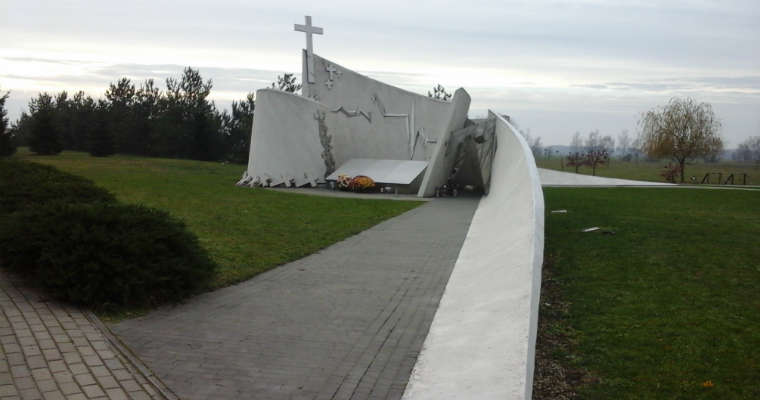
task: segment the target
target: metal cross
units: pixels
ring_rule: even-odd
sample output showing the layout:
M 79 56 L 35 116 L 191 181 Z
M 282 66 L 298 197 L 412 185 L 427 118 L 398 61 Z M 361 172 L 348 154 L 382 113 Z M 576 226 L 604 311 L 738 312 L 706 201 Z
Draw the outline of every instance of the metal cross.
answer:
M 305 25 L 298 24 L 294 24 L 294 30 L 297 31 L 304 32 L 306 35 L 306 41 L 308 77 L 308 83 L 314 83 L 313 68 L 313 46 L 312 35 L 314 34 L 323 35 L 323 28 L 321 27 L 312 26 L 311 16 L 305 16 Z

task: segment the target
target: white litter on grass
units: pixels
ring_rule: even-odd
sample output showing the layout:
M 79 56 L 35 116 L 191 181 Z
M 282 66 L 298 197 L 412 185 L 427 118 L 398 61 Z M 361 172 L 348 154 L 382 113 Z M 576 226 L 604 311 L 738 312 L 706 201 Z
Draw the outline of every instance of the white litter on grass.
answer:
M 558 214 L 563 213 L 561 214 L 567 213 L 567 210 L 565 209 L 561 209 L 557 210 L 552 210 L 551 213 L 554 214 Z
M 592 227 L 584 229 L 583 228 L 582 232 L 591 232 L 601 229 L 598 227 Z

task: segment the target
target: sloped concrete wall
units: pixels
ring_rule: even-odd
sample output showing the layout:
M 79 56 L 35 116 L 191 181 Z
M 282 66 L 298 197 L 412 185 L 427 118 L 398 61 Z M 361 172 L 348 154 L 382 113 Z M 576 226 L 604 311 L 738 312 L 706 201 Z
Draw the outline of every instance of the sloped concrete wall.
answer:
M 470 96 L 465 90 L 461 88 L 455 91 L 452 100 L 453 109 L 449 122 L 442 133 L 441 140 L 438 140 L 418 193 L 418 197 L 429 197 L 435 195 L 435 188 L 445 184 L 449 176 L 456 157 L 456 147 L 457 143 L 452 139 L 452 133 L 464 127 L 471 100 Z
M 310 99 L 294 94 L 272 89 L 261 89 L 256 92 L 256 107 L 253 125 L 248 167 L 246 172 L 249 177 L 265 186 L 275 186 L 281 184 L 290 185 L 291 179 L 298 187 L 325 177 L 326 169 L 325 161 L 322 157 L 324 150 L 320 137 L 319 115 L 326 115 L 326 107 Z M 327 130 L 326 135 L 332 135 Z
M 405 400 L 478 399 L 531 399 L 544 237 L 544 204 L 538 172 L 529 146 L 513 126 L 504 118 L 491 113 L 496 119 L 497 148 L 493 162 L 490 193 L 481 199 L 462 248 L 404 395 Z
M 458 89 L 453 102 L 437 100 L 385 84 L 350 70 L 314 54 L 314 84 L 305 83 L 304 91 L 310 98 L 267 89 L 257 91 L 256 111 L 254 119 L 248 169 L 240 184 L 259 182 L 267 187 L 281 184 L 301 186 L 316 182 L 350 159 L 361 158 L 429 161 L 437 148 L 445 143 L 445 135 L 464 126 L 471 99 L 464 89 Z M 433 190 L 424 190 L 429 196 Z M 324 156 L 329 152 L 329 160 Z M 438 180 L 428 180 L 433 184 Z
M 464 125 L 469 107 L 469 96 L 462 88 L 459 102 L 442 101 L 386 84 L 356 72 L 315 54 L 314 59 L 314 71 L 315 83 L 307 85 L 305 92 L 330 109 L 328 114 L 331 121 L 342 125 L 346 135 L 335 135 L 335 156 L 339 165 L 351 158 L 367 158 L 409 160 L 429 160 L 451 124 L 454 130 Z M 334 111 L 341 107 L 348 112 Z M 466 99 L 466 104 L 460 104 Z

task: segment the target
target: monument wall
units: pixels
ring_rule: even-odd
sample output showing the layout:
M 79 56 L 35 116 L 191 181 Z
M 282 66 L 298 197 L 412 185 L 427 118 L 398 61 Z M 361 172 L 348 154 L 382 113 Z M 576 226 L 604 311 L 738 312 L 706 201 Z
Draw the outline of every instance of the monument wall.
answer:
M 314 54 L 315 84 L 305 83 L 304 92 L 308 97 L 268 89 L 258 90 L 247 174 L 241 182 L 249 184 L 301 186 L 318 182 L 348 160 L 356 158 L 429 161 L 438 147 L 445 145 L 447 134 L 464 126 L 470 101 L 469 95 L 460 88 L 451 102 L 434 99 L 385 84 L 352 71 Z M 445 182 L 445 178 L 426 179 L 420 192 L 429 195 L 434 191 L 428 187 Z
M 258 179 L 263 186 L 274 186 L 282 184 L 289 186 L 291 179 L 296 186 L 311 184 L 324 177 L 326 166 L 323 156 L 324 148 L 319 132 L 320 128 L 319 116 L 325 116 L 327 111 L 325 106 L 308 98 L 279 90 L 261 89 L 256 92 L 256 106 L 247 173 L 252 179 Z
M 405 400 L 474 398 L 481 399 L 531 399 L 544 236 L 544 203 L 538 172 L 529 146 L 513 126 L 502 117 L 490 112 L 490 118 L 496 118 L 495 132 L 498 146 L 494 156 L 489 194 L 481 199 L 463 245 L 404 395 Z
M 305 85 L 304 93 L 327 106 L 336 123 L 342 124 L 347 134 L 334 136 L 334 155 L 339 165 L 351 158 L 369 158 L 407 160 L 429 160 L 448 129 L 455 130 L 464 126 L 469 106 L 469 95 L 462 89 L 460 95 L 451 102 L 438 100 L 389 85 L 368 77 L 314 54 L 314 71 L 315 83 Z

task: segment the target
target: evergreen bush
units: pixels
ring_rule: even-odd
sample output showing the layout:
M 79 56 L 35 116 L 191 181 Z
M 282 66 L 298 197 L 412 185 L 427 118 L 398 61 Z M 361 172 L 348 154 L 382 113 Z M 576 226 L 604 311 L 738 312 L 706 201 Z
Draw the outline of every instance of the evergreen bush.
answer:
M 0 160 L 0 216 L 14 212 L 24 208 L 40 206 L 51 202 L 72 203 L 115 202 L 115 198 L 107 190 L 97 187 L 92 182 L 85 178 L 62 172 L 52 167 L 39 164 L 12 160 Z
M 101 310 L 112 311 L 127 307 L 149 307 L 168 302 L 177 301 L 207 286 L 216 266 L 200 246 L 196 237 L 186 229 L 183 223 L 165 212 L 141 206 L 106 203 L 71 203 L 51 202 L 37 207 L 30 207 L 14 213 L 0 221 L 0 259 L 4 265 L 42 287 L 58 299 Z
M 137 307 L 150 307 L 166 302 L 177 301 L 207 286 L 214 273 L 215 265 L 200 246 L 197 237 L 187 230 L 182 222 L 161 211 L 140 206 L 118 204 L 109 192 L 96 186 L 90 180 L 59 171 L 49 166 L 11 160 L 0 160 L 0 265 L 17 272 L 59 299 L 105 311 Z

